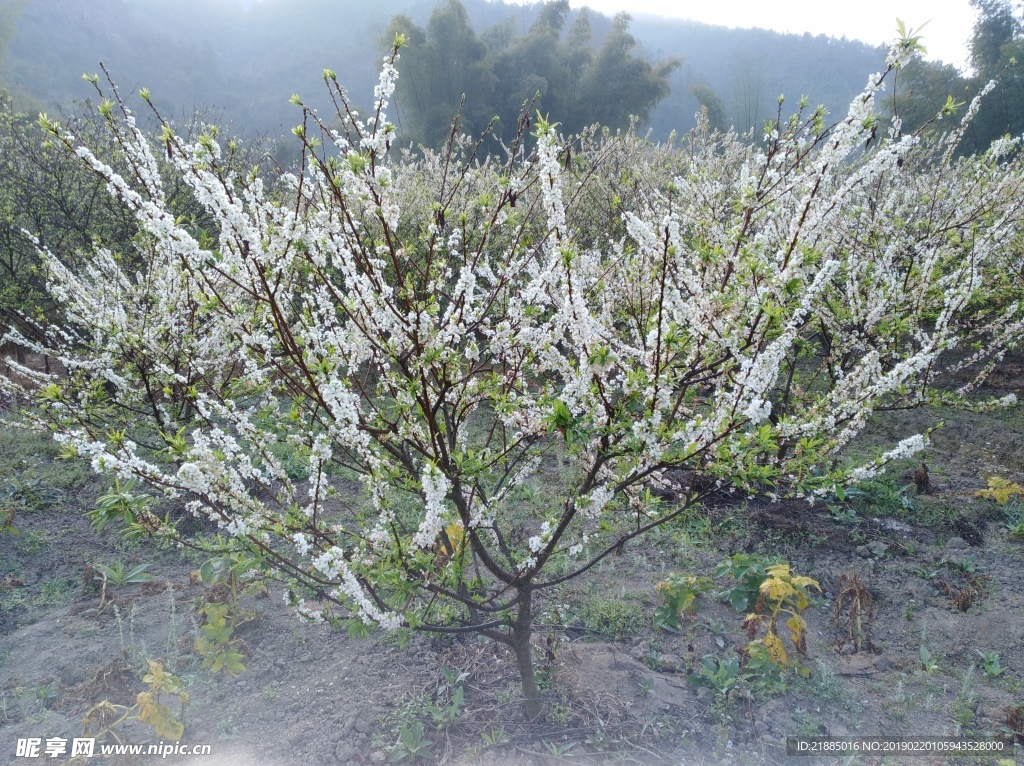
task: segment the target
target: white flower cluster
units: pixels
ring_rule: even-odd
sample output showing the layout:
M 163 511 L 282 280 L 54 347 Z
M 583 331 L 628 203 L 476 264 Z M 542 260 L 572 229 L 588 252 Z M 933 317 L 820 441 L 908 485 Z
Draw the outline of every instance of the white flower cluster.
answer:
M 420 549 L 431 547 L 436 541 L 443 527 L 444 509 L 444 501 L 451 488 L 451 482 L 431 463 L 420 475 L 424 505 L 424 517 L 411 541 L 413 546 Z
M 841 122 L 825 132 L 814 122 L 773 125 L 756 148 L 735 137 L 694 136 L 686 151 L 651 146 L 629 134 L 579 139 L 578 162 L 561 166 L 562 143 L 551 127 L 539 137 L 535 159 L 478 160 L 454 174 L 449 155 L 430 153 L 401 165 L 386 159 L 395 130 L 384 116 L 398 73 L 389 57 L 375 92 L 376 117 L 363 122 L 346 110 L 336 133 L 307 111 L 329 141 L 326 151 L 306 137 L 307 166 L 277 187 L 230 175 L 207 138 L 191 144 L 175 137 L 174 167 L 216 226 L 215 248 L 204 248 L 171 212 L 153 150 L 132 121 L 118 135 L 136 176 L 130 180 L 61 133 L 146 233 L 145 267 L 131 274 L 120 255 L 101 248 L 78 270 L 44 251 L 51 292 L 65 312 L 49 352 L 69 371 L 66 378 L 39 379 L 43 409 L 59 439 L 100 470 L 140 478 L 295 566 L 290 571 L 368 623 L 394 628 L 437 595 L 463 592 L 444 579 L 462 570 L 439 557 L 432 573 L 408 565 L 409 553 L 434 549 L 447 525 L 457 521 L 494 602 L 545 573 L 535 571 L 548 554 L 588 555 L 588 540 L 612 513 L 657 521 L 638 500 L 648 479 L 674 466 L 747 491 L 768 483 L 780 494 L 827 464 L 881 406 L 919 404 L 948 351 L 958 350 L 955 372 L 989 366 L 1024 335 L 1024 306 L 1016 295 L 976 322 L 968 312 L 1017 254 L 1022 221 L 1020 141 L 1001 141 L 985 157 L 954 159 L 948 139 L 908 140 L 895 123 L 863 151 L 877 124 L 873 101 L 884 79 L 875 75 Z M 364 528 L 345 527 L 324 500 L 344 487 L 333 466 L 358 474 L 374 514 Z M 553 458 L 576 463 L 555 506 L 521 502 L 545 482 L 539 469 Z M 137 431 L 164 434 L 174 461 L 171 467 L 141 458 Z M 925 446 L 918 435 L 846 477 L 855 482 Z M 388 576 L 405 580 L 400 597 L 387 590 Z M 116 425 L 102 421 L 117 406 L 128 412 Z M 613 167 L 629 167 L 629 190 Z M 908 51 L 899 49 L 889 63 L 901 67 Z M 536 534 L 520 537 L 523 514 Z

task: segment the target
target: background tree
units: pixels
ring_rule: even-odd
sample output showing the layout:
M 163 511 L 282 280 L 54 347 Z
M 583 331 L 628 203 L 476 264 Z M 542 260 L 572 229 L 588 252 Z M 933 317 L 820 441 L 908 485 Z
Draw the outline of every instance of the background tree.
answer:
M 1024 100 L 1024 74 L 1020 71 L 1024 60 L 1024 26 L 1021 21 L 1019 11 L 1010 0 L 972 0 L 972 5 L 979 11 L 970 45 L 971 64 L 975 72 L 972 89 L 978 89 L 990 80 L 998 80 L 997 86 L 986 98 L 966 135 L 962 151 L 971 152 L 983 151 L 992 141 L 1005 135 L 1017 136 L 1024 132 L 1024 112 L 1020 107 Z
M 0 326 L 16 327 L 30 338 L 41 340 L 41 329 L 56 312 L 56 308 L 45 288 L 46 277 L 37 254 L 39 244 L 61 254 L 70 265 L 81 266 L 97 238 L 125 253 L 137 227 L 135 219 L 107 194 L 101 181 L 83 168 L 79 162 L 48 143 L 34 119 L 15 111 L 10 97 L 0 94 Z M 113 152 L 113 143 L 92 117 L 91 110 L 80 109 L 67 119 L 77 124 L 82 138 L 96 151 Z M 18 362 L 24 363 L 24 346 L 14 344 Z
M 730 126 L 724 104 L 714 91 L 702 84 L 697 84 L 691 87 L 691 93 L 697 100 L 701 109 L 705 110 L 709 127 L 713 130 L 726 131 Z
M 907 64 L 894 78 L 891 96 L 885 100 L 883 107 L 888 115 L 897 114 L 901 117 L 903 132 L 913 133 L 932 121 L 949 99 L 961 104 L 965 103 L 977 89 L 968 78 L 953 66 L 916 59 Z M 947 120 L 933 123 L 928 129 L 941 131 L 955 129 L 955 120 Z M 963 145 L 965 149 L 970 142 L 968 138 Z
M 669 93 L 668 76 L 679 64 L 673 59 L 654 66 L 642 58 L 635 38 L 628 33 L 629 15 L 617 16 L 598 49 L 594 50 L 589 15 L 582 12 L 565 33 L 564 28 L 569 9 L 567 0 L 544 4 L 526 35 L 518 36 L 505 21 L 478 37 L 470 26 L 464 6 L 454 0 L 435 10 L 425 31 L 402 15 L 392 20 L 387 39 L 405 31 L 410 42 L 399 65 L 404 75 L 398 89 L 398 103 L 403 111 L 404 134 L 435 148 L 447 137 L 454 116 L 465 96 L 462 117 L 463 127 L 471 134 L 480 133 L 493 117 L 499 117 L 495 131 L 507 140 L 517 132 L 522 107 L 537 98 L 536 108 L 545 113 L 558 114 L 567 132 L 575 133 L 596 122 L 614 128 L 626 127 L 632 115 L 646 121 L 651 109 Z
M 403 132 L 428 146 L 439 146 L 448 137 L 453 120 L 460 111 L 462 129 L 472 134 L 481 133 L 493 116 L 492 106 L 496 80 L 487 47 L 472 28 L 464 7 L 458 0 L 450 0 L 435 9 L 425 30 L 413 24 L 408 17 L 400 16 L 393 19 L 385 38 L 391 40 L 398 34 L 405 34 L 408 42 L 404 49 L 402 67 L 409 76 L 403 79 L 398 98 L 404 114 Z

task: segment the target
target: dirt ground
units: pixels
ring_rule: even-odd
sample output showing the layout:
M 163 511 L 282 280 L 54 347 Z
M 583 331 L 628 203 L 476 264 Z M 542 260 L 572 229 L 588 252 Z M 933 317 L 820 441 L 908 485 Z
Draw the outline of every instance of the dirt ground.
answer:
M 15 755 L 18 738 L 81 737 L 85 712 L 99 701 L 134 705 L 147 659 L 157 659 L 181 678 L 189 696 L 181 742 L 212 745 L 212 756 L 164 759 L 165 763 L 244 764 L 360 764 L 393 761 L 468 764 L 631 763 L 824 763 L 836 760 L 786 756 L 787 736 L 987 737 L 1024 738 L 1024 542 L 1009 535 L 1008 509 L 974 495 L 992 475 L 1024 481 L 1024 415 L 1017 409 L 989 413 L 917 411 L 879 417 L 861 443 L 895 440 L 944 420 L 925 456 L 930 469 L 930 492 L 915 494 L 912 464 L 902 465 L 838 508 L 797 503 L 721 503 L 631 547 L 544 604 L 535 644 L 548 713 L 539 723 L 521 719 L 514 661 L 503 648 L 473 637 L 446 642 L 424 636 L 355 638 L 298 620 L 277 589 L 243 598 L 239 609 L 252 618 L 236 631 L 246 670 L 235 678 L 203 667 L 194 647 L 202 617 L 195 610 L 209 590 L 192 574 L 202 561 L 173 549 L 159 550 L 93 532 L 84 513 L 107 486 L 80 467 L 57 461 L 45 437 L 6 430 L 0 437 L 0 511 L 15 510 L 0 538 L 0 763 L 33 763 Z M 689 680 L 707 655 L 724 658 L 748 644 L 741 615 L 715 596 L 730 583 L 719 577 L 675 633 L 654 627 L 659 582 L 671 571 L 710 576 L 721 559 L 744 551 L 782 559 L 823 586 L 807 610 L 806 678 L 791 672 L 770 685 L 747 679 L 726 692 Z M 855 647 L 848 620 L 833 615 L 843 576 L 863 583 L 874 602 Z M 108 588 L 104 605 L 91 565 L 115 560 L 148 566 L 153 582 Z M 1020 365 L 1001 367 L 988 392 L 1024 394 Z M 132 742 L 157 743 L 152 730 L 130 723 L 122 732 Z M 451 705 L 456 687 L 463 689 L 465 707 Z M 402 730 L 419 733 L 397 749 Z M 907 759 L 920 764 L 950 761 L 934 757 Z M 153 755 L 122 763 L 152 763 Z

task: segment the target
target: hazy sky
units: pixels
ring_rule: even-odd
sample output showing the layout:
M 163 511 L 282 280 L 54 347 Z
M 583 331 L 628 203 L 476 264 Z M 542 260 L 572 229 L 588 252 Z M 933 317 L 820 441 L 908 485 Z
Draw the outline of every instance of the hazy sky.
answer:
M 909 27 L 918 28 L 928 21 L 922 32 L 929 59 L 936 59 L 962 67 L 966 65 L 966 45 L 973 28 L 975 13 L 967 0 L 807 0 L 694 0 L 673 2 L 665 0 L 570 0 L 573 7 L 585 5 L 609 15 L 624 9 L 635 15 L 646 13 L 683 18 L 732 27 L 762 27 L 785 32 L 823 34 L 859 39 L 872 44 L 886 43 L 896 36 L 896 18 L 902 19 Z

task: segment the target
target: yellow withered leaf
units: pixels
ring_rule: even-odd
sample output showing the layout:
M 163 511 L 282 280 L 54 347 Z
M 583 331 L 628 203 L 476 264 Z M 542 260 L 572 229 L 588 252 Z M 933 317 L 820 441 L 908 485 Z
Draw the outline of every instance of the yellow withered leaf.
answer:
M 799 615 L 794 614 L 785 622 L 792 634 L 792 640 L 795 645 L 800 645 L 806 629 L 806 621 Z
M 760 592 L 773 601 L 780 602 L 788 597 L 797 593 L 797 590 L 787 581 L 778 577 L 771 577 L 763 582 L 760 586 Z
M 788 663 L 788 655 L 779 636 L 773 632 L 769 632 L 762 641 L 763 645 L 767 648 L 772 659 L 777 665 L 784 665 Z

